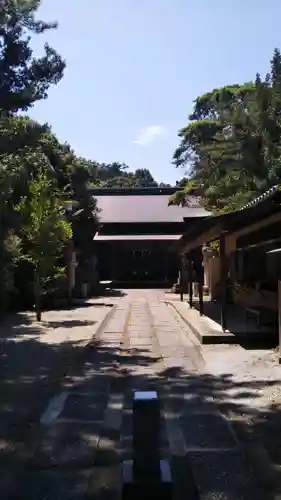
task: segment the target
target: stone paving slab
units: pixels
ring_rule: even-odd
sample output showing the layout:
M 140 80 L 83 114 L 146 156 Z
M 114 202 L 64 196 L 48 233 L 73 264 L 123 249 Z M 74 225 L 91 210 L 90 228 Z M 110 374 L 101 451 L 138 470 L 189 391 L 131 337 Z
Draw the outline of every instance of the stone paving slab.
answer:
M 120 464 L 114 464 L 110 466 L 96 466 L 93 468 L 89 483 L 87 499 L 104 500 L 122 500 L 122 472 Z
M 93 394 L 94 393 L 101 394 L 99 393 L 107 394 L 110 389 L 109 389 L 111 381 L 111 374 L 110 370 L 105 370 L 101 371 L 99 365 L 96 369 L 90 368 L 84 372 L 82 376 L 75 376 L 69 377 L 64 379 L 63 387 L 66 391 L 79 392 L 80 394 L 89 393 Z
M 144 354 L 145 350 L 147 350 L 149 352 L 151 348 L 151 342 L 146 342 L 144 341 L 142 342 L 138 340 L 136 341 L 132 341 L 131 339 L 130 343 L 130 347 L 132 348 L 136 348 L 143 351 Z
M 46 500 L 36 489 L 37 480 L 46 481 L 45 491 L 52 498 L 66 500 L 73 498 L 78 500 L 80 492 L 85 491 L 86 483 L 98 486 L 101 470 L 105 471 L 105 481 L 111 481 L 104 467 L 119 463 L 121 458 L 132 459 L 132 389 L 158 390 L 162 411 L 161 426 L 161 454 L 170 460 L 173 478 L 177 486 L 176 499 L 205 500 L 261 500 L 251 489 L 252 484 L 249 471 L 230 427 L 215 405 L 212 395 L 212 381 L 199 369 L 197 347 L 188 338 L 186 325 L 176 317 L 175 312 L 162 301 L 149 299 L 151 291 L 126 296 L 126 306 L 118 308 L 100 338 L 100 347 L 94 348 L 87 370 L 89 377 L 75 383 L 61 413 L 53 425 L 46 428 L 31 465 L 30 473 L 25 476 L 27 498 L 31 500 Z M 65 481 L 71 467 L 70 488 L 73 483 L 73 496 L 69 497 Z M 98 391 L 99 384 L 104 380 L 104 391 Z M 53 490 L 56 484 L 59 492 L 54 497 Z M 99 404 L 98 399 L 100 392 L 102 400 L 106 403 Z M 123 342 L 130 348 L 123 352 Z M 93 472 L 89 480 L 89 468 Z M 197 487 L 200 493 L 198 498 Z
M 164 369 L 180 369 L 178 370 L 184 369 L 185 364 L 181 357 L 168 357 L 163 360 L 163 365 Z
M 67 419 L 89 421 L 89 422 L 94 421 L 100 420 L 107 400 L 106 398 L 106 394 L 102 393 L 98 394 L 88 394 L 70 393 L 67 399 L 63 410 L 61 414 L 60 413 L 60 418 Z
M 17 490 L 13 496 L 8 498 L 11 500 L 85 500 L 89 486 L 89 482 L 92 474 L 92 469 L 77 469 L 73 475 L 73 471 L 54 470 L 56 469 L 48 470 L 29 469 L 18 479 Z
M 262 500 L 264 497 L 258 495 L 258 489 L 253 487 L 254 482 L 250 476 L 243 455 L 239 452 L 222 452 L 219 453 L 215 452 L 192 452 L 188 454 L 191 464 L 195 480 L 199 493 L 200 500 Z
M 116 341 L 104 341 L 103 340 L 102 345 L 103 348 L 114 349 L 116 350 L 120 348 L 120 342 Z
M 198 415 L 198 411 L 202 413 L 213 414 L 218 414 L 218 410 L 212 399 L 209 401 L 204 400 L 198 395 L 190 395 L 183 392 L 185 391 L 173 391 L 173 393 L 169 396 L 171 400 L 171 406 L 173 413 L 176 417 L 180 417 L 186 415 L 190 416 L 194 414 Z
M 123 419 L 123 411 L 125 399 L 124 394 L 118 392 L 114 393 L 112 392 L 109 396 L 107 408 L 104 417 L 101 428 L 100 437 L 98 443 L 97 458 L 96 456 L 95 464 L 100 466 L 116 464 L 120 463 L 120 447 L 121 431 Z
M 237 445 L 237 441 L 234 437 L 233 432 L 231 432 L 230 427 L 226 420 L 220 415 L 204 413 L 194 413 L 192 414 L 182 415 L 179 422 L 182 427 L 183 433 L 185 437 L 186 443 L 188 449 L 196 448 L 209 449 L 217 449 L 219 450 L 235 448 Z
M 94 464 L 96 456 L 96 452 L 99 440 L 101 426 L 101 422 L 82 423 L 78 421 L 74 422 L 70 420 L 62 423 L 57 423 L 46 430 L 32 461 L 32 466 L 36 468 L 50 468 L 54 467 L 73 468 L 89 467 Z

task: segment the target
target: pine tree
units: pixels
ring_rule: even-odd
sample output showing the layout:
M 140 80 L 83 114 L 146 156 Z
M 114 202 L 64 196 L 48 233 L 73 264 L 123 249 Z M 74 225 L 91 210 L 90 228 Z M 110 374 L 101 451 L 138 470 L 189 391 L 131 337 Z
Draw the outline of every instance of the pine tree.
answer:
M 62 79 L 65 63 L 55 50 L 45 43 L 45 54 L 39 58 L 34 57 L 30 42 L 33 35 L 38 35 L 57 27 L 56 23 L 48 23 L 35 19 L 35 15 L 40 5 L 40 0 L 0 0 L 0 117 L 6 116 L 13 113 L 30 108 L 37 101 L 46 98 L 50 85 L 56 84 Z

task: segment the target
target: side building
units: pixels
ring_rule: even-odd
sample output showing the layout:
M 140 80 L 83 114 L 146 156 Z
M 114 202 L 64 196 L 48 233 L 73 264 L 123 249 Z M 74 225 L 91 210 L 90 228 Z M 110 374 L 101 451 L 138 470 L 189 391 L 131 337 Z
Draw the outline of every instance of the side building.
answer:
M 154 283 L 166 285 L 174 283 L 177 279 L 180 265 L 178 256 L 175 248 L 175 244 L 186 230 L 189 224 L 210 215 L 199 203 L 198 198 L 192 197 L 188 200 L 186 206 L 169 206 L 169 197 L 178 190 L 174 188 L 98 188 L 90 190 L 92 195 L 97 201 L 97 205 L 100 210 L 100 228 L 94 237 L 95 252 L 97 256 L 99 277 L 101 281 L 109 280 L 116 283 Z

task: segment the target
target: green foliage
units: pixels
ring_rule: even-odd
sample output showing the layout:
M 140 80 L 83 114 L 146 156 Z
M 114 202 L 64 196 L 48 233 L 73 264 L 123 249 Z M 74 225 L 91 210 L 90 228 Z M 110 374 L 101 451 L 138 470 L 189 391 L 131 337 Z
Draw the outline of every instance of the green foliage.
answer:
M 239 208 L 274 185 L 280 183 L 281 171 L 281 117 L 281 58 L 280 51 L 276 49 L 271 62 L 271 72 L 263 79 L 257 74 L 254 82 L 239 85 L 237 84 L 217 89 L 198 97 L 195 101 L 189 124 L 179 132 L 180 143 L 173 156 L 173 161 L 176 166 L 187 166 L 187 178 L 192 181 L 192 191 L 196 185 L 203 189 L 203 196 L 206 207 L 215 212 L 226 212 Z M 185 191 L 190 192 L 190 187 L 187 183 Z M 181 200 L 181 195 L 177 194 L 177 200 Z
M 38 35 L 56 27 L 56 23 L 48 23 L 34 18 L 40 4 L 40 0 L 2 0 L 0 15 L 0 35 L 1 39 L 0 52 L 0 116 L 6 116 L 29 108 L 37 101 L 46 98 L 50 85 L 58 83 L 62 78 L 65 65 L 64 61 L 53 48 L 45 43 L 45 54 L 39 58 L 34 57 L 30 41 L 30 36 Z
M 0 299 L 1 306 L 2 310 L 8 308 L 8 296 L 15 291 L 14 274 L 15 269 L 17 264 L 21 258 L 22 254 L 21 239 L 15 234 L 13 230 L 9 230 L 3 242 L 1 250 L 0 269 L 1 276 Z
M 88 187 L 119 188 L 125 187 L 129 188 L 138 187 L 157 187 L 158 185 L 148 169 L 136 169 L 134 173 L 128 170 L 128 166 L 122 163 L 114 162 L 111 164 L 100 164 L 92 162 L 88 167 L 89 176 L 88 181 Z
M 57 263 L 65 244 L 72 236 L 71 224 L 64 218 L 64 208 L 61 201 L 56 192 L 54 182 L 50 180 L 45 172 L 41 170 L 36 177 L 30 183 L 28 196 L 22 199 L 16 208 L 22 214 L 23 225 L 21 231 L 26 244 L 25 253 L 27 259 L 32 263 L 34 270 L 34 278 L 37 318 L 41 319 L 41 304 L 40 300 L 42 293 L 50 279 L 54 279 L 59 271 Z
M 56 289 L 65 281 L 65 266 L 66 262 L 63 250 L 65 241 L 70 237 L 70 226 L 62 217 L 62 205 L 65 200 L 73 200 L 75 211 L 72 222 L 74 244 L 79 256 L 79 270 L 89 274 L 89 265 L 94 252 L 93 243 L 93 236 L 99 225 L 99 215 L 96 202 L 87 188 L 91 185 L 106 187 L 118 187 L 153 186 L 157 185 L 148 169 L 138 169 L 132 173 L 124 163 L 114 162 L 110 164 L 101 163 L 76 156 L 70 145 L 60 143 L 48 124 L 40 124 L 26 116 L 20 116 L 19 112 L 28 110 L 38 101 L 46 98 L 50 86 L 57 84 L 63 76 L 65 63 L 53 48 L 46 44 L 43 57 L 36 57 L 32 49 L 32 39 L 45 32 L 56 28 L 56 23 L 47 23 L 36 18 L 37 11 L 40 4 L 40 0 L 0 0 L 0 207 L 0 270 L 2 278 L 2 284 L 0 292 L 0 308 L 10 304 L 15 296 L 33 298 L 32 271 L 35 270 L 37 299 L 43 289 L 48 291 Z
M 68 144 L 61 144 L 53 133 L 50 126 L 46 124 L 41 125 L 26 116 L 11 116 L 0 118 L 0 211 L 1 215 L 0 234 L 0 247 L 2 247 L 8 233 L 11 229 L 21 239 L 23 255 L 20 262 L 15 261 L 15 265 L 10 266 L 7 280 L 10 284 L 1 288 L 6 300 L 1 300 L 2 304 L 11 301 L 14 278 L 16 273 L 19 292 L 24 300 L 25 290 L 30 295 L 30 289 L 31 283 L 27 279 L 25 288 L 19 281 L 26 271 L 29 277 L 28 268 L 22 263 L 27 254 L 29 260 L 33 261 L 30 254 L 33 248 L 27 233 L 22 230 L 23 218 L 25 223 L 30 220 L 32 209 L 36 210 L 32 218 L 38 215 L 37 208 L 31 205 L 22 210 L 23 203 L 30 203 L 30 185 L 33 190 L 33 182 L 37 180 L 39 173 L 46 175 L 48 182 L 56 186 L 58 197 L 62 202 L 66 199 L 73 199 L 76 214 L 72 223 L 75 249 L 78 249 L 79 275 L 85 274 L 89 277 L 91 266 L 91 260 L 94 254 L 93 237 L 99 226 L 99 213 L 96 202 L 88 188 L 90 182 L 94 180 L 96 184 L 102 187 L 115 187 L 152 186 L 156 185 L 149 171 L 145 169 L 140 169 L 135 172 L 129 172 L 127 166 L 116 162 L 112 164 L 102 164 L 76 156 Z M 51 270 L 44 272 L 45 276 L 43 285 L 50 291 L 55 288 Z M 8 269 L 5 259 L 0 255 L 0 268 Z M 66 259 L 61 255 L 62 266 Z M 34 228 L 35 221 L 31 221 Z M 16 207 L 21 206 L 21 211 Z M 23 269 L 20 273 L 18 268 Z
M 185 180 L 183 185 L 183 189 L 179 191 L 177 191 L 172 195 L 171 196 L 169 200 L 169 205 L 178 205 L 185 206 L 187 203 L 187 199 L 188 195 L 196 194 L 197 188 L 197 186 L 195 182 L 191 180 Z
M 64 244 L 72 235 L 71 225 L 64 217 L 64 207 L 56 192 L 54 182 L 50 180 L 45 172 L 42 169 L 37 176 L 30 182 L 29 189 L 29 195 L 20 202 L 16 208 L 22 215 L 23 222 L 22 233 L 27 244 L 27 252 L 26 254 L 39 272 L 41 277 L 44 278 L 51 272 L 58 257 L 59 257 Z

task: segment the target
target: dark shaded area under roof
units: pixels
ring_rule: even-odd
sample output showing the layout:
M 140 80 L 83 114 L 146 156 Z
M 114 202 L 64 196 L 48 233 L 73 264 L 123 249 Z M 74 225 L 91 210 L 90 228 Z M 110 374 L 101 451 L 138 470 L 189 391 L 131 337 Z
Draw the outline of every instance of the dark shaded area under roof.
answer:
M 239 229 L 248 226 L 257 222 L 263 218 L 269 217 L 281 211 L 281 192 L 279 188 L 275 187 L 268 191 L 260 197 L 239 210 L 221 215 L 213 216 L 192 223 L 188 229 L 176 244 L 178 251 L 184 251 L 186 244 L 190 246 L 192 241 L 192 248 L 196 248 L 196 244 L 202 245 L 203 241 L 198 244 L 198 239 L 208 234 L 213 230 L 212 236 L 209 240 L 218 238 L 221 234 L 234 232 Z
M 123 195 L 119 194 L 110 194 L 96 195 L 91 191 L 94 196 L 97 200 L 98 207 L 101 211 L 99 216 L 102 223 L 119 222 L 119 223 L 130 222 L 138 223 L 143 222 L 153 222 L 157 223 L 166 222 L 183 222 L 183 218 L 196 217 L 200 218 L 212 215 L 200 206 L 194 207 L 169 206 L 169 199 L 171 195 L 176 189 L 172 189 L 168 194 L 166 189 L 164 195 L 158 188 L 158 194 L 143 194 L 143 190 L 140 190 L 140 194 L 133 194 L 136 190 L 130 190 L 130 194 Z
M 89 188 L 89 192 L 94 196 L 107 196 L 105 195 L 115 196 L 122 195 L 120 196 L 141 195 L 161 195 L 165 194 L 170 196 L 176 192 L 181 190 L 181 188 L 175 187 L 114 187 L 112 188 Z

